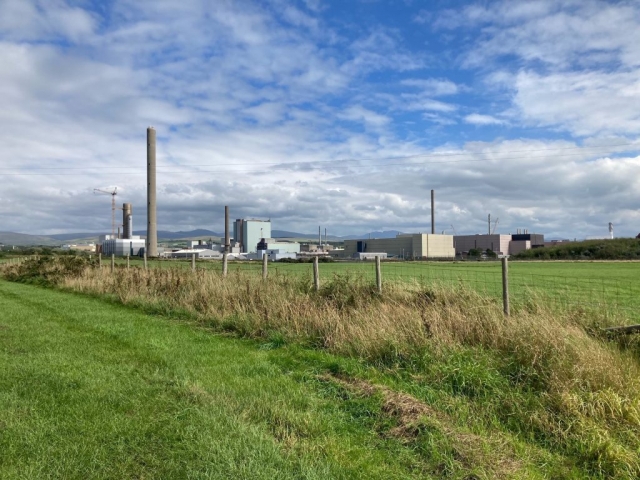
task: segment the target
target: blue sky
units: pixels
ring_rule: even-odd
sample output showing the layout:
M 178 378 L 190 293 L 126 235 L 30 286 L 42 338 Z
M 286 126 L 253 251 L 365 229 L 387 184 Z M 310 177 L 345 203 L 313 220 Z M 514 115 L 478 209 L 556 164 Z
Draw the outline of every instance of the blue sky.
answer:
M 273 228 L 312 232 L 320 224 L 334 234 L 353 234 L 382 229 L 425 232 L 429 226 L 429 189 L 437 189 L 437 229 L 467 233 L 485 232 L 487 213 L 499 219 L 498 232 L 507 233 L 523 227 L 557 239 L 607 235 L 608 222 L 614 222 L 616 235 L 636 236 L 640 228 L 640 3 L 586 0 L 520 2 L 504 1 L 467 2 L 402 0 L 301 1 L 109 0 L 0 0 L 0 96 L 4 105 L 0 115 L 0 179 L 0 230 L 39 233 L 110 230 L 109 198 L 92 195 L 93 188 L 119 188 L 118 202 L 133 202 L 136 229 L 145 225 L 145 129 L 152 124 L 158 131 L 158 221 L 161 229 L 222 228 L 223 205 L 230 205 L 233 217 L 253 216 L 273 219 Z

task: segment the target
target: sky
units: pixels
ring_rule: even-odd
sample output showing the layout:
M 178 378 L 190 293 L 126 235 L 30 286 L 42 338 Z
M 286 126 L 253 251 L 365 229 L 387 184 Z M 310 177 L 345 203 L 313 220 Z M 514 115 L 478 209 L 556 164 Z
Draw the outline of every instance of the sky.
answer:
M 437 233 L 485 234 L 488 214 L 498 220 L 495 233 L 515 233 L 519 227 L 553 238 L 607 237 L 610 221 L 616 236 L 636 236 L 640 228 L 640 1 L 565 0 L 512 1 L 324 0 L 0 0 L 0 230 L 37 234 L 111 231 L 111 197 L 94 193 L 94 189 L 118 189 L 117 203 L 132 202 L 135 230 L 146 228 L 146 128 L 153 125 L 157 130 L 158 229 L 175 231 L 199 228 L 223 231 L 224 205 L 230 205 L 231 218 L 271 218 L 273 229 L 313 233 L 320 225 L 334 235 L 360 234 L 374 230 L 430 231 L 430 190 L 435 189 Z

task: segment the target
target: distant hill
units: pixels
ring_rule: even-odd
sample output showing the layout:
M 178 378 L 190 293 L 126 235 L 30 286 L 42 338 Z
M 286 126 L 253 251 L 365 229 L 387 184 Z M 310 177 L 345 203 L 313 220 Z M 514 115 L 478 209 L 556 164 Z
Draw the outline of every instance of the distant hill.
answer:
M 367 233 L 360 235 L 352 235 L 342 236 L 328 235 L 327 238 L 332 241 L 341 241 L 349 239 L 357 239 L 378 238 L 395 238 L 398 233 L 403 233 L 395 230 L 391 230 L 389 231 L 379 231 Z M 294 238 L 316 240 L 318 239 L 318 233 L 303 233 L 280 230 L 272 230 L 272 238 Z M 324 232 L 321 237 L 324 241 Z
M 318 233 L 303 233 L 295 232 L 280 230 L 272 230 L 272 238 L 293 238 L 314 240 L 318 240 Z M 339 241 L 343 238 L 333 235 L 327 235 L 328 240 Z M 324 241 L 324 232 L 322 235 Z
M 52 246 L 61 243 L 57 240 L 48 236 L 42 236 L 25 234 L 10 232 L 0 232 L 0 244 L 22 246 L 32 246 L 37 245 Z
M 376 231 L 361 235 L 351 235 L 340 237 L 344 240 L 349 239 L 364 239 L 373 238 L 371 239 L 378 238 L 395 238 L 399 234 L 404 233 L 399 231 L 393 230 L 388 231 Z
M 195 237 L 224 237 L 224 233 L 219 233 L 212 231 L 204 229 L 197 229 L 189 231 L 179 231 L 175 232 L 167 231 L 158 231 L 158 239 L 170 240 L 187 239 Z M 132 232 L 135 235 L 146 236 L 146 230 L 140 230 Z
M 103 233 L 89 232 L 82 232 L 46 235 L 34 235 L 11 232 L 0 232 L 0 244 L 30 246 L 35 245 L 54 246 L 71 241 L 76 242 L 96 241 Z M 222 238 L 225 234 L 205 229 L 197 229 L 188 231 L 158 231 L 158 240 L 179 240 L 201 238 Z M 377 231 L 360 235 L 336 236 L 331 234 L 327 237 L 329 241 L 342 241 L 346 239 L 393 238 L 401 232 L 394 230 L 388 231 Z M 304 233 L 281 230 L 272 230 L 272 238 L 287 238 L 313 241 L 317 241 L 318 237 L 317 233 Z M 146 237 L 146 230 L 136 230 L 132 234 Z
M 90 233 L 78 233 L 58 234 L 48 235 L 49 238 L 64 241 L 81 239 L 96 238 L 103 234 L 94 232 Z

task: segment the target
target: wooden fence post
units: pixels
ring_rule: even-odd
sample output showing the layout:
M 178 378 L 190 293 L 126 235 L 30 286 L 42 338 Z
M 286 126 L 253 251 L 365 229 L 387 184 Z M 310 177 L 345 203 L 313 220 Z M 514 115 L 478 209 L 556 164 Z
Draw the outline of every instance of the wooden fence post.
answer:
M 502 257 L 502 275 L 503 297 L 503 302 L 504 314 L 509 317 L 510 314 L 509 286 L 508 273 L 508 261 L 507 257 Z
M 148 268 L 147 259 L 147 255 L 146 250 L 143 255 L 144 263 L 144 270 L 146 271 Z
M 263 255 L 262 272 L 262 276 L 263 280 L 266 280 L 268 275 L 268 254 L 265 252 Z
M 314 288 L 316 292 L 320 290 L 319 266 L 319 259 L 317 255 L 316 255 L 313 260 L 313 270 L 314 284 Z
M 223 277 L 226 277 L 228 273 L 228 256 L 227 252 L 224 252 L 223 254 L 223 258 L 222 273 Z
M 376 254 L 375 258 L 376 270 L 376 281 L 377 289 L 378 293 L 382 293 L 382 282 L 381 267 L 381 263 L 380 256 Z
M 111 256 L 111 272 L 114 272 L 115 268 L 115 254 L 112 253 Z
M 101 253 L 99 253 L 98 256 L 98 263 L 100 270 L 102 267 L 102 260 Z
M 191 263 L 192 271 L 195 272 L 196 268 L 196 255 L 195 253 L 193 254 L 192 255 Z

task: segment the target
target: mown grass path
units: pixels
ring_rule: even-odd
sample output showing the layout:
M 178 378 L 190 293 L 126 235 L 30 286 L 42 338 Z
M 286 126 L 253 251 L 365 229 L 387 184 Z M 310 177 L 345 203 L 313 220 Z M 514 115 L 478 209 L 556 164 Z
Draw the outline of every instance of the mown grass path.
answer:
M 218 336 L 190 324 L 151 316 L 98 299 L 0 281 L 0 479 L 63 478 L 67 479 L 106 478 L 252 478 L 429 478 L 416 454 L 396 440 L 381 437 L 367 424 L 366 415 L 356 418 L 322 391 L 322 384 L 308 367 L 286 359 L 280 350 L 270 350 L 252 342 Z M 361 410 L 368 408 L 362 399 L 358 405 Z

